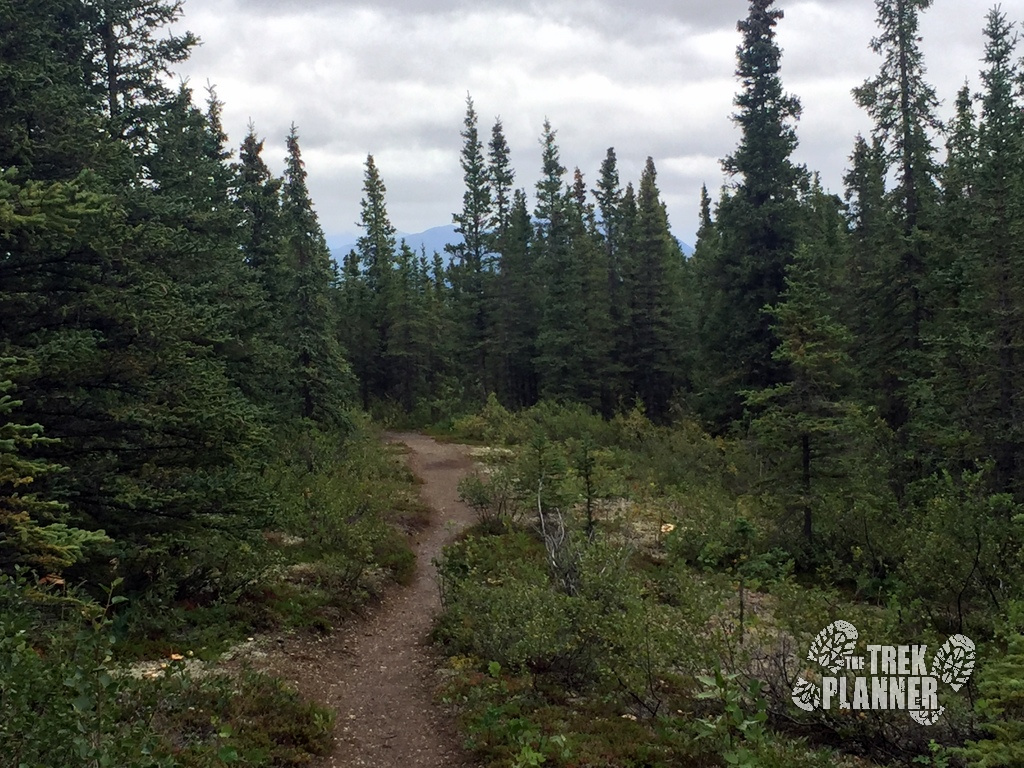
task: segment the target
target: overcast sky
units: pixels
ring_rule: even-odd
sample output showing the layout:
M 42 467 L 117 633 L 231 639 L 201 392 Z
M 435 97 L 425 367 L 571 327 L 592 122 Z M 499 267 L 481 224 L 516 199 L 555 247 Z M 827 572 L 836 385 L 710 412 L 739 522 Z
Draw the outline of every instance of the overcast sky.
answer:
M 733 149 L 738 138 L 731 121 L 738 19 L 747 15 L 747 0 L 547 0 L 540 2 L 501 0 L 186 0 L 184 24 L 204 41 L 179 72 L 198 92 L 210 81 L 225 104 L 224 120 L 232 145 L 238 147 L 250 119 L 266 140 L 265 159 L 278 172 L 283 168 L 284 138 L 292 121 L 297 123 L 312 194 L 325 232 L 334 237 L 357 231 L 364 160 L 372 152 L 387 186 L 389 214 L 400 231 L 414 232 L 451 222 L 451 213 L 461 207 L 460 136 L 467 92 L 472 94 L 485 136 L 498 115 L 504 124 L 519 185 L 531 192 L 540 172 L 539 134 L 546 116 L 556 128 L 563 166 L 580 167 L 592 188 L 607 147 L 615 146 L 623 182 L 637 179 L 646 156 L 653 156 L 675 234 L 692 243 L 701 183 L 715 194 L 725 179 L 718 160 Z M 797 160 L 820 172 L 826 186 L 838 193 L 855 134 L 871 128 L 849 91 L 876 72 L 881 59 L 869 50 L 876 14 L 873 0 L 781 0 L 785 16 L 778 26 L 785 88 L 803 101 Z M 944 118 L 966 77 L 976 86 L 983 49 L 982 28 L 990 0 L 937 0 L 921 21 L 929 79 L 944 102 Z M 1024 0 L 1003 0 L 1002 7 L 1012 21 L 1024 21 Z

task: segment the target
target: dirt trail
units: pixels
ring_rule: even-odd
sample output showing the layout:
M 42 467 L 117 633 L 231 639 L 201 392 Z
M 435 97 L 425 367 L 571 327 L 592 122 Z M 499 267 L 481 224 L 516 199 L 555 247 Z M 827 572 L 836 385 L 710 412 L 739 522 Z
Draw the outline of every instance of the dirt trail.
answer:
M 473 466 L 464 446 L 445 444 L 415 433 L 390 433 L 387 440 L 406 444 L 412 451 L 407 457 L 410 468 L 423 482 L 419 494 L 435 513 L 431 525 L 419 534 L 414 546 L 418 562 L 412 585 L 393 590 L 365 620 L 320 641 L 288 642 L 269 660 L 272 671 L 295 684 L 302 693 L 338 712 L 334 753 L 319 763 L 322 768 L 368 767 L 373 768 L 454 768 L 471 765 L 460 746 L 452 725 L 432 700 L 436 659 L 426 644 L 431 622 L 439 609 L 439 597 L 433 560 L 448 541 L 471 520 L 471 511 L 458 500 L 457 483 Z

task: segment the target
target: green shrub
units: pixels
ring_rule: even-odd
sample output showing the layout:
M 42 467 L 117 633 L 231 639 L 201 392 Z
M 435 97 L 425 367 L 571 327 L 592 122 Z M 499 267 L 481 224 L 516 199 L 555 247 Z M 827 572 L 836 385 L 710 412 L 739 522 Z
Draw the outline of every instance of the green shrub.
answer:
M 1014 601 L 1008 607 L 1008 619 L 1001 625 L 998 639 L 1005 644 L 1005 652 L 995 658 L 985 658 L 977 673 L 977 688 L 980 698 L 977 704 L 977 712 L 981 720 L 980 729 L 986 738 L 970 741 L 964 749 L 956 750 L 956 754 L 978 768 L 1006 768 L 1024 765 L 1024 634 L 1020 633 L 1024 625 L 1024 603 Z M 988 647 L 994 652 L 996 643 Z
M 0 576 L 0 736 L 0 763 L 13 766 L 65 766 L 135 768 L 221 768 L 233 763 L 266 768 L 306 765 L 312 755 L 326 755 L 331 743 L 332 714 L 303 700 L 276 680 L 260 675 L 191 677 L 180 655 L 160 665 L 132 671 L 114 663 L 116 636 L 109 612 L 122 598 L 110 597 L 104 606 L 72 592 L 42 591 L 22 574 L 16 577 Z
M 520 443 L 522 436 L 522 419 L 518 414 L 514 415 L 498 401 L 496 396 L 493 392 L 488 395 L 485 405 L 476 413 L 456 419 L 452 425 L 452 434 L 460 439 L 492 446 Z
M 439 567 L 445 609 L 434 633 L 450 653 L 494 660 L 508 670 L 544 675 L 570 688 L 588 688 L 600 682 L 615 686 L 646 701 L 652 677 L 675 661 L 681 627 L 674 613 L 643 598 L 644 583 L 629 569 L 626 556 L 601 540 L 578 545 L 576 587 L 571 593 L 554 580 L 541 545 L 521 531 L 482 539 L 469 539 L 448 549 Z
M 90 601 L 71 597 L 48 597 L 36 591 L 23 574 L 13 578 L 0 573 L 0 713 L 0 754 L 12 766 L 96 766 L 115 765 L 130 768 L 172 765 L 170 760 L 153 756 L 160 741 L 140 718 L 125 718 L 124 701 L 134 696 L 139 682 L 112 674 L 111 651 L 114 641 L 102 607 Z M 61 620 L 60 613 L 67 613 L 69 618 Z
M 503 533 L 510 525 L 519 521 L 524 516 L 527 493 L 512 467 L 500 467 L 493 470 L 486 476 L 475 474 L 467 475 L 459 484 L 458 488 L 461 500 L 474 510 L 481 532 L 494 533 Z
M 597 413 L 581 403 L 558 403 L 551 401 L 542 401 L 518 415 L 521 420 L 527 424 L 526 434 L 531 435 L 540 433 L 553 442 L 565 442 L 571 440 L 587 440 L 598 446 L 609 446 L 615 441 L 615 429 Z

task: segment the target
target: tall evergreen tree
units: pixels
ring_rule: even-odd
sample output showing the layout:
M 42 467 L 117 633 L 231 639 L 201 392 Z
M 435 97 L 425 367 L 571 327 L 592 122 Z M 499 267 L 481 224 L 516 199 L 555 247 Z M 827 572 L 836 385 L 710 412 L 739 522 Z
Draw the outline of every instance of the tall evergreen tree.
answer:
M 385 301 L 391 318 L 386 348 L 383 353 L 383 364 L 389 375 L 391 389 L 387 394 L 401 405 L 407 413 L 411 413 L 420 401 L 428 396 L 427 387 L 431 372 L 431 329 L 429 325 L 427 284 L 419 270 L 419 263 L 415 254 L 403 240 L 396 254 L 396 266 Z
M 679 309 L 682 254 L 669 229 L 667 215 L 656 184 L 656 169 L 652 158 L 648 158 L 641 177 L 637 199 L 636 216 L 627 245 L 629 253 L 624 269 L 624 284 L 626 289 L 628 318 L 631 340 L 626 360 L 633 394 L 643 402 L 649 416 L 656 420 L 666 419 L 671 396 L 683 377 L 680 367 L 680 320 Z
M 545 120 L 541 139 L 542 153 L 541 177 L 536 184 L 536 206 L 534 211 L 538 274 L 544 287 L 537 339 L 537 367 L 540 377 L 542 397 L 571 400 L 577 395 L 579 385 L 588 375 L 578 342 L 585 334 L 580 277 L 576 255 L 572 252 L 570 227 L 568 218 L 570 195 L 563 181 L 566 169 L 561 163 L 556 134 L 549 121 Z
M 1024 372 L 1024 246 L 1020 240 L 1024 229 L 1024 206 L 1019 199 L 1024 187 L 1024 132 L 1015 49 L 1017 38 L 1004 13 L 994 8 L 987 17 L 981 113 L 976 135 L 975 173 L 968 189 L 969 235 L 962 240 L 956 273 L 964 282 L 954 321 L 961 343 L 952 355 L 971 364 L 965 380 L 968 390 L 950 381 L 952 399 L 970 408 L 958 411 L 958 420 L 974 434 L 980 450 L 976 460 L 993 459 L 993 491 L 1024 494 L 1024 430 L 1021 425 L 1024 408 L 1020 386 Z M 970 168 L 969 156 L 962 161 L 961 175 Z
M 357 241 L 357 248 L 370 288 L 376 293 L 381 293 L 393 269 L 396 245 L 395 230 L 389 218 L 386 205 L 386 187 L 372 155 L 368 155 L 365 163 L 360 225 L 363 233 Z
M 338 289 L 338 336 L 349 360 L 359 388 L 360 401 L 364 409 L 370 407 L 371 387 L 370 375 L 379 363 L 378 333 L 374 318 L 378 300 L 370 288 L 363 270 L 359 254 L 354 248 L 344 257 Z
M 500 255 L 498 282 L 499 303 L 497 307 L 499 336 L 502 361 L 504 401 L 512 407 L 527 407 L 536 403 L 540 395 L 538 371 L 536 366 L 537 342 L 542 311 L 542 290 L 532 225 L 525 192 L 518 188 L 513 194 L 509 226 L 504 246 Z
M 287 265 L 291 273 L 293 309 L 286 325 L 289 331 L 286 344 L 294 356 L 300 416 L 321 425 L 335 427 L 344 424 L 344 412 L 351 386 L 350 371 L 336 334 L 336 320 L 331 292 L 332 280 L 331 257 L 308 192 L 307 175 L 299 146 L 297 128 L 293 125 L 287 140 L 286 170 L 282 190 L 282 223 L 284 230 Z
M 271 420 L 286 419 L 294 409 L 288 401 L 287 387 L 282 385 L 288 375 L 282 375 L 290 363 L 285 342 L 285 321 L 292 309 L 290 278 L 286 256 L 281 206 L 282 180 L 271 173 L 262 157 L 263 141 L 257 137 L 252 124 L 241 144 L 238 161 L 232 165 L 232 216 L 237 225 L 235 234 L 255 297 L 247 303 L 244 320 L 251 335 L 249 343 L 251 360 L 242 373 L 240 385 L 254 401 L 268 409 Z
M 754 416 L 752 427 L 767 463 L 768 479 L 795 519 L 790 536 L 795 549 L 803 550 L 802 564 L 809 565 L 813 544 L 824 544 L 842 549 L 850 526 L 851 499 L 865 500 L 877 492 L 862 481 L 871 461 L 877 461 L 872 434 L 878 428 L 871 414 L 853 399 L 854 367 L 849 352 L 853 337 L 840 316 L 842 307 L 835 302 L 844 280 L 843 263 L 848 260 L 850 244 L 840 200 L 826 194 L 816 182 L 805 204 L 805 235 L 793 263 L 787 268 L 786 289 L 770 313 L 780 345 L 775 354 L 791 368 L 791 379 L 766 389 L 748 391 L 746 401 Z
M 27 421 L 45 423 L 58 442 L 37 449 L 69 469 L 45 479 L 43 492 L 71 503 L 71 522 L 83 528 L 101 528 L 126 541 L 140 542 L 202 522 L 222 525 L 256 512 L 256 488 L 251 471 L 259 436 L 258 415 L 230 378 L 227 347 L 237 316 L 216 292 L 231 284 L 229 259 L 238 260 L 220 211 L 226 209 L 222 141 L 214 107 L 204 114 L 190 106 L 185 90 L 171 96 L 158 75 L 179 55 L 149 42 L 161 17 L 147 30 L 124 31 L 119 51 L 136 44 L 153 82 L 133 87 L 132 108 L 146 108 L 144 149 L 137 148 L 137 138 L 111 129 L 109 89 L 95 88 L 96 10 L 58 2 L 0 8 L 0 23 L 20 31 L 6 36 L 3 89 L 16 97 L 16 107 L 0 110 L 17 142 L 4 145 L 6 174 L 3 195 L 13 202 L 14 222 L 4 230 L 0 347 L 33 362 L 19 377 Z M 145 16 L 154 6 L 124 4 L 125 12 Z M 51 86 L 26 88 L 42 76 Z
M 891 233 L 892 213 L 886 198 L 886 165 L 883 148 L 877 139 L 867 140 L 858 134 L 850 161 L 851 167 L 845 176 L 847 211 L 851 226 L 852 248 L 844 270 L 847 286 L 840 298 L 843 309 L 843 321 L 854 334 L 850 353 L 866 375 L 861 385 L 861 397 L 867 401 L 878 401 L 877 393 L 867 390 L 878 385 L 878 372 L 887 369 L 891 362 L 876 341 L 881 316 L 873 310 L 881 311 L 878 298 L 879 287 L 887 280 L 885 265 L 879 256 L 888 246 Z
M 254 271 L 275 316 L 279 316 L 285 304 L 286 285 L 285 266 L 282 260 L 281 180 L 272 174 L 262 157 L 264 142 L 257 136 L 251 123 L 240 148 L 239 159 L 235 166 L 234 201 L 240 219 L 242 255 L 247 265 Z
M 741 415 L 742 402 L 737 393 L 745 389 L 770 386 L 786 381 L 788 366 L 773 355 L 778 343 L 764 308 L 776 304 L 784 286 L 784 274 L 797 245 L 799 214 L 798 193 L 805 180 L 805 171 L 790 160 L 797 143 L 794 125 L 800 114 L 800 101 L 784 92 L 780 77 L 781 51 L 776 41 L 775 27 L 784 14 L 770 0 L 751 0 L 748 17 L 737 25 L 744 38 L 737 51 L 737 74 L 743 88 L 734 101 L 739 110 L 733 117 L 742 132 L 739 147 L 723 161 L 724 170 L 738 180 L 719 205 L 717 224 L 721 242 L 714 261 L 703 264 L 703 280 L 708 289 L 701 327 L 703 365 L 709 369 L 711 391 L 705 393 L 706 415 L 720 429 Z
M 365 282 L 369 303 L 362 308 L 366 315 L 357 319 L 359 326 L 367 329 L 367 337 L 352 351 L 360 350 L 355 361 L 364 407 L 368 407 L 373 399 L 383 398 L 391 387 L 391 374 L 383 365 L 383 354 L 387 348 L 392 317 L 386 302 L 394 272 L 396 244 L 394 227 L 389 218 L 386 205 L 386 187 L 372 155 L 368 155 L 365 165 L 360 227 L 364 231 L 357 241 L 356 252 L 358 269 L 348 270 L 348 274 L 358 274 Z
M 711 304 L 707 299 L 715 290 L 714 272 L 710 267 L 718 262 L 720 235 L 713 218 L 711 198 L 706 186 L 702 184 L 698 213 L 698 227 L 693 253 L 687 261 L 682 291 L 683 311 L 683 321 L 687 337 L 693 341 L 687 359 L 687 366 L 690 371 L 690 391 L 689 401 L 697 413 L 710 413 L 717 396 L 713 378 L 716 374 L 705 364 L 706 355 L 702 313 L 710 308 Z
M 463 335 L 459 346 L 464 367 L 475 384 L 481 402 L 494 387 L 491 359 L 493 351 L 489 332 L 493 321 L 490 253 L 490 246 L 493 240 L 489 227 L 494 217 L 490 177 L 484 155 L 484 147 L 478 131 L 478 120 L 472 98 L 467 96 L 464 128 L 461 134 L 464 142 L 461 158 L 465 187 L 462 212 L 453 214 L 456 232 L 463 237 L 460 243 L 446 247 L 454 259 L 452 277 L 456 284 L 457 304 L 455 308 Z
M 487 171 L 492 200 L 492 217 L 488 224 L 492 234 L 492 250 L 500 254 L 511 224 L 513 200 L 513 187 L 515 176 L 510 159 L 510 149 L 505 136 L 502 122 L 499 117 L 492 127 L 491 138 L 488 145 L 488 160 Z
M 627 249 L 622 219 L 623 192 L 614 148 L 608 148 L 605 158 L 602 162 L 596 188 L 593 193 L 597 201 L 600 229 L 603 239 L 607 277 L 608 313 L 612 336 L 609 360 L 606 364 L 606 375 L 609 380 L 612 407 L 622 400 L 629 400 L 631 383 L 626 381 L 627 351 L 632 335 L 628 325 L 628 299 L 624 282 L 624 269 Z
M 621 204 L 622 193 L 615 149 L 610 147 L 601 165 L 599 178 L 594 194 L 597 201 L 600 224 L 609 263 L 614 263 L 616 251 L 620 239 L 618 221 L 620 214 L 619 208 Z
M 269 394 L 281 361 L 267 335 L 271 312 L 257 274 L 238 258 L 241 232 L 231 194 L 235 179 L 220 118 L 222 104 L 210 88 L 205 112 L 193 103 L 191 90 L 183 86 L 153 127 L 154 148 L 149 153 L 147 173 L 159 194 L 141 197 L 151 218 L 164 220 L 168 236 L 159 260 L 181 276 L 178 288 L 202 324 L 203 332 L 194 331 L 193 338 L 207 344 L 222 361 L 232 383 L 252 402 L 261 404 L 268 414 L 281 405 Z
M 581 170 L 575 168 L 567 213 L 569 221 L 570 262 L 579 286 L 582 335 L 577 339 L 582 377 L 577 379 L 577 400 L 609 417 L 614 414 L 617 394 L 615 390 L 612 330 L 610 310 L 609 269 L 606 251 L 599 232 L 594 207 L 589 201 L 587 188 Z
M 191 32 L 167 33 L 182 14 L 183 0 L 98 0 L 84 5 L 88 8 L 87 65 L 85 73 L 92 92 L 103 100 L 108 123 L 115 136 L 128 142 L 137 155 L 144 156 L 149 144 L 149 131 L 161 112 L 161 105 L 174 97 L 166 84 L 173 65 L 185 61 L 199 41 Z
M 854 91 L 855 98 L 874 120 L 873 137 L 884 161 L 884 173 L 893 172 L 898 183 L 885 202 L 894 215 L 889 225 L 896 230 L 888 234 L 875 255 L 877 282 L 873 289 L 875 306 L 869 315 L 876 321 L 868 354 L 879 363 L 874 384 L 881 392 L 883 412 L 892 427 L 898 429 L 906 425 L 913 407 L 910 387 L 922 374 L 924 364 L 920 356 L 922 327 L 927 318 L 926 274 L 931 268 L 927 231 L 933 227 L 937 200 L 936 169 L 930 131 L 941 127 L 934 113 L 938 103 L 934 90 L 925 80 L 925 70 L 918 35 L 920 13 L 930 7 L 932 0 L 876 0 L 880 33 L 872 42 L 870 47 L 884 59 L 879 74 Z

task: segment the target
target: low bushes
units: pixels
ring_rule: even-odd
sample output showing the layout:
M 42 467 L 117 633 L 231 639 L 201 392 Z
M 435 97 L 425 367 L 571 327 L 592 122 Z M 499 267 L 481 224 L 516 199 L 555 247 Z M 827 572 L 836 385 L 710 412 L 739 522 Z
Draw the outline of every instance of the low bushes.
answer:
M 64 766 L 136 768 L 217 768 L 234 764 L 282 767 L 304 765 L 312 754 L 325 754 L 331 745 L 332 713 L 303 701 L 277 681 L 254 673 L 238 677 L 212 674 L 194 675 L 188 669 L 193 665 L 181 654 L 168 655 L 162 665 L 137 669 L 114 662 L 117 639 L 110 613 L 118 598 L 101 605 L 71 590 L 40 589 L 23 573 L 16 577 L 0 575 L 0 740 L 1 764 L 15 766 Z
M 208 526 L 152 538 L 148 546 L 129 551 L 107 551 L 60 574 L 0 573 L 0 765 L 142 768 L 303 765 L 331 748 L 331 713 L 302 700 L 294 691 L 263 675 L 224 676 L 202 666 L 199 659 L 214 661 L 227 646 L 259 630 L 301 626 L 326 631 L 379 592 L 387 582 L 409 580 L 415 561 L 403 531 L 421 526 L 424 519 L 408 472 L 362 418 L 353 417 L 351 431 L 343 436 L 298 431 L 282 437 L 257 490 L 267 501 L 265 515 L 231 527 Z M 116 587 L 108 592 L 101 587 L 107 577 Z
M 877 552 L 852 544 L 871 521 L 824 508 L 820 537 L 809 557 L 784 503 L 765 486 L 755 451 L 742 443 L 712 438 L 691 423 L 655 427 L 637 409 L 605 422 L 576 409 L 544 404 L 514 415 L 492 402 L 483 412 L 456 425 L 478 439 L 495 439 L 505 450 L 482 453 L 491 466 L 462 485 L 464 498 L 478 511 L 479 525 L 447 551 L 439 564 L 445 606 L 435 635 L 453 661 L 444 696 L 459 704 L 470 742 L 488 765 L 621 766 L 828 766 L 886 764 L 961 766 L 967 758 L 989 766 L 1012 765 L 1021 715 L 1011 679 L 1020 665 L 1020 643 L 980 641 L 978 671 L 985 703 L 975 709 L 976 688 L 940 696 L 946 709 L 939 723 L 924 730 L 902 712 L 798 711 L 790 700 L 797 677 L 814 669 L 805 657 L 817 633 L 837 618 L 853 622 L 869 643 L 942 645 L 951 629 L 921 591 L 901 586 L 899 570 L 880 580 Z M 946 547 L 950 568 L 934 584 L 984 586 L 989 544 L 957 554 L 948 530 L 926 547 Z M 813 573 L 805 567 L 840 540 L 824 522 L 843 532 L 848 554 L 825 561 Z M 971 498 L 947 484 L 929 497 L 932 506 L 956 497 L 972 515 Z M 906 536 L 870 542 L 891 552 L 911 546 Z M 847 508 L 867 514 L 870 497 Z

